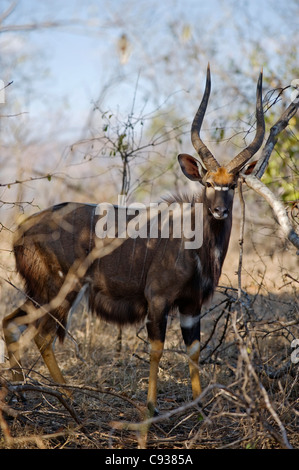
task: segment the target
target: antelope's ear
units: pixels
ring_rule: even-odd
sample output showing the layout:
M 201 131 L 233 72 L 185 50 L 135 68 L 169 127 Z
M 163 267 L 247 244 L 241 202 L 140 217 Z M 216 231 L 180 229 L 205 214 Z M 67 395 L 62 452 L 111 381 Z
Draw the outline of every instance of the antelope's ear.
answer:
M 205 173 L 205 171 L 198 160 L 197 160 L 193 157 L 187 154 L 180 154 L 178 157 L 179 162 L 182 170 L 185 176 L 191 179 L 189 180 L 202 182 L 202 179 Z

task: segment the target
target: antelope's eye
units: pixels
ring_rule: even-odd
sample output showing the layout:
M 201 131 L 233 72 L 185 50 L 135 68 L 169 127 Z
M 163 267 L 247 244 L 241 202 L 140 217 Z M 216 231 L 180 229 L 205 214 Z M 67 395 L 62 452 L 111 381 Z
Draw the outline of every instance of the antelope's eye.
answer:
M 212 184 L 210 182 L 206 182 L 206 187 L 210 188 L 211 186 L 212 188 Z

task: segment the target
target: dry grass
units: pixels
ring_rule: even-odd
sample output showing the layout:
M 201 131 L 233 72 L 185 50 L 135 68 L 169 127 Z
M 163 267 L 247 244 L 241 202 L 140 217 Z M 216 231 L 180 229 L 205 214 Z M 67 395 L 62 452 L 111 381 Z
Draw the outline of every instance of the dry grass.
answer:
M 187 362 L 176 314 L 169 321 L 165 350 L 159 373 L 158 403 L 160 414 L 153 422 L 148 434 L 147 447 L 152 449 L 287 448 L 299 448 L 298 365 L 291 363 L 291 341 L 298 336 L 298 263 L 291 248 L 289 252 L 278 238 L 256 239 L 257 231 L 248 234 L 249 241 L 245 248 L 242 279 L 243 292 L 241 302 L 237 302 L 236 276 L 238 249 L 238 230 L 235 229 L 230 251 L 224 267 L 220 286 L 211 304 L 203 311 L 202 334 L 201 372 L 203 392 L 200 404 L 193 404 Z M 14 386 L 9 382 L 8 363 L 2 364 L 0 406 L 0 448 L 115 448 L 131 449 L 139 446 L 139 424 L 144 416 L 148 376 L 148 345 L 144 328 L 127 328 L 123 330 L 122 352 L 118 356 L 116 349 L 117 327 L 106 324 L 88 315 L 83 305 L 73 315 L 70 330 L 74 340 L 68 338 L 63 345 L 56 344 L 57 357 L 69 385 L 73 390 L 74 402 L 66 401 L 57 387 L 50 381 L 48 372 L 33 346 L 28 349 L 24 362 L 26 402 L 17 399 L 15 393 L 23 388 Z M 20 299 L 20 293 L 3 281 L 2 286 L 1 315 L 10 312 Z M 14 279 L 8 272 L 5 277 Z

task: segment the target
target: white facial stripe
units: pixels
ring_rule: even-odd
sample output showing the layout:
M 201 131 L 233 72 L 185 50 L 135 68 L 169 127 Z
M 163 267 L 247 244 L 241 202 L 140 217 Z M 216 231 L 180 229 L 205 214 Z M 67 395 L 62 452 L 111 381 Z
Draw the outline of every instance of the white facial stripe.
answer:
M 221 256 L 221 252 L 217 246 L 214 251 L 215 259 L 218 260 L 219 260 Z
M 214 186 L 214 189 L 217 191 L 228 191 L 229 189 L 229 187 L 225 186 Z
M 194 317 L 190 315 L 184 315 L 180 313 L 180 324 L 182 328 L 191 328 L 196 325 L 199 321 L 200 319 L 200 315 L 198 315 L 195 317 Z

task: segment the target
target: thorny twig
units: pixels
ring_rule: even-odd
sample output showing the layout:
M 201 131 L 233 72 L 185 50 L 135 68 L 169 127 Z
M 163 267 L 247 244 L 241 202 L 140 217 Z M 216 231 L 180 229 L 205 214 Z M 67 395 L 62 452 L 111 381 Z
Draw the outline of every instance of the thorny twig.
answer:
M 238 179 L 238 190 L 240 202 L 241 210 L 240 232 L 239 239 L 239 254 L 238 275 L 238 300 L 242 299 L 241 298 L 242 292 L 242 283 L 241 281 L 242 271 L 243 249 L 244 239 L 245 215 L 245 204 L 242 191 L 242 183 L 241 179 Z
M 285 235 L 289 240 L 297 249 L 297 253 L 299 256 L 299 237 L 294 230 L 290 222 L 283 204 L 277 199 L 268 187 L 263 184 L 260 180 L 266 169 L 273 150 L 277 142 L 277 135 L 281 132 L 288 126 L 290 120 L 297 112 L 299 105 L 299 94 L 282 114 L 276 122 L 271 128 L 268 138 L 264 146 L 260 157 L 251 175 L 243 175 L 244 181 L 248 186 L 264 198 L 268 203 L 272 209 Z
M 76 423 L 82 426 L 81 420 L 79 418 L 73 407 L 60 391 L 55 390 L 51 387 L 43 385 L 35 384 L 26 384 L 28 383 L 20 384 L 9 384 L 8 382 L 3 386 L 10 392 L 22 395 L 26 392 L 37 392 L 53 396 L 59 400 L 60 402 L 70 414 Z
M 296 113 L 298 109 L 299 105 L 299 101 L 298 96 L 287 108 L 276 122 L 271 128 L 268 138 L 264 147 L 260 158 L 252 173 L 256 178 L 261 179 L 267 167 L 270 157 L 275 146 L 277 142 L 277 138 L 278 134 L 288 126 L 290 120 Z
M 244 380 L 248 381 L 248 377 L 245 377 L 246 373 L 253 378 L 259 390 L 262 398 L 265 406 L 269 413 L 277 424 L 280 430 L 282 438 L 283 446 L 288 449 L 292 449 L 287 437 L 286 431 L 278 415 L 274 409 L 270 401 L 269 396 L 265 388 L 262 383 L 259 379 L 257 374 L 250 359 L 247 346 L 241 336 L 237 327 L 237 316 L 236 311 L 232 316 L 232 323 L 235 334 L 238 341 L 238 344 L 241 357 L 245 365 L 245 369 L 243 371 L 244 375 Z M 252 400 L 251 397 L 247 397 L 248 405 L 251 405 Z
M 251 188 L 265 199 L 268 203 L 272 209 L 285 235 L 292 244 L 298 249 L 297 253 L 299 256 L 299 235 L 297 235 L 291 224 L 284 207 L 282 203 L 279 199 L 275 197 L 271 190 L 256 177 L 252 175 L 247 175 L 244 179 L 245 183 Z

